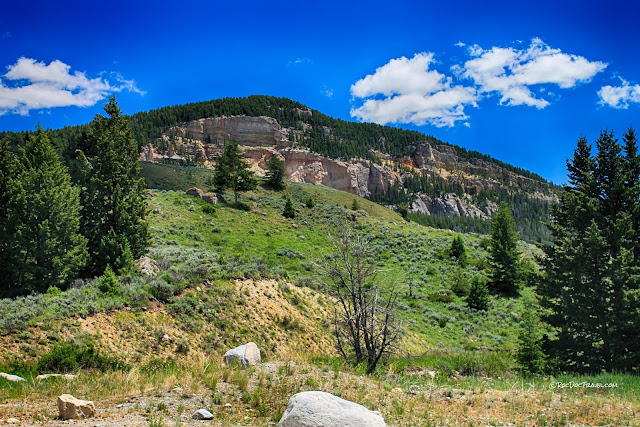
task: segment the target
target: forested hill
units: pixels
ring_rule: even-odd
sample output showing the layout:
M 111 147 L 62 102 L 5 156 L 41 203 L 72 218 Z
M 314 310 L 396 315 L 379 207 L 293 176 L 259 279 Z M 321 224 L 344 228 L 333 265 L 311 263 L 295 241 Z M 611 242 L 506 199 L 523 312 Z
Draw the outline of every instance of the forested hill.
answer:
M 542 183 L 547 183 L 541 176 L 521 168 L 507 164 L 482 153 L 464 148 L 415 131 L 401 129 L 369 123 L 358 123 L 333 118 L 290 99 L 259 95 L 242 98 L 226 98 L 167 107 L 135 114 L 129 117 L 134 136 L 140 147 L 160 137 L 168 128 L 202 118 L 238 115 L 255 116 L 266 116 L 275 118 L 281 126 L 289 128 L 299 128 L 304 123 L 311 126 L 308 137 L 300 142 L 312 151 L 334 159 L 349 159 L 360 158 L 380 162 L 375 152 L 387 154 L 393 156 L 409 156 L 420 142 L 427 142 L 437 145 L 453 146 L 459 159 L 471 160 L 476 159 L 491 163 L 506 170 Z M 50 137 L 61 153 L 69 156 L 82 144 L 83 134 L 86 130 L 86 124 L 49 131 Z M 23 142 L 28 132 L 1 132 L 0 138 L 4 137 L 14 144 Z M 333 138 L 329 138 L 322 132 L 323 127 L 330 128 Z

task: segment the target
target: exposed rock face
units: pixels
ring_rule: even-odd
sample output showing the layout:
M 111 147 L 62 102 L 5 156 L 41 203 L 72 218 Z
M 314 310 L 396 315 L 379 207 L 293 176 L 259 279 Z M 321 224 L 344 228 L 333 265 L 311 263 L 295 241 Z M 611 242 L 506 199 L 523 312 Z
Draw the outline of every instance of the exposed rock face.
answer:
M 385 427 L 386 425 L 380 413 L 372 411 L 359 404 L 339 398 L 329 393 L 318 391 L 306 391 L 294 395 L 290 398 L 286 410 L 278 424 L 278 427 Z
M 264 176 L 267 168 L 266 162 L 274 155 L 283 160 L 290 180 L 324 185 L 364 197 L 387 192 L 390 186 L 401 186 L 406 176 L 410 174 L 434 175 L 446 183 L 458 185 L 470 194 L 484 190 L 501 191 L 513 183 L 526 183 L 531 180 L 480 158 L 469 159 L 458 157 L 455 147 L 442 144 L 435 145 L 427 141 L 418 143 L 410 156 L 395 157 L 379 152 L 373 152 L 385 162 L 383 166 L 364 160 L 342 161 L 325 157 L 307 150 L 293 148 L 294 143 L 288 139 L 293 134 L 296 140 L 304 137 L 305 132 L 313 126 L 300 120 L 296 129 L 282 128 L 277 120 L 270 117 L 230 116 L 196 120 L 169 129 L 163 137 L 163 145 L 169 143 L 167 152 L 160 153 L 150 144 L 144 147 L 140 155 L 142 161 L 180 163 L 188 158 L 199 162 L 208 167 L 213 166 L 226 141 L 237 141 L 253 171 L 259 176 Z M 411 210 L 430 214 L 442 214 L 488 218 L 496 210 L 489 204 L 480 208 L 464 200 L 464 194 L 448 194 L 443 197 L 432 199 L 422 194 L 411 206 Z M 214 205 L 217 201 L 214 194 L 203 194 L 196 195 Z M 335 139 L 331 128 L 321 126 L 316 129 L 322 132 L 329 138 Z M 554 198 L 536 191 L 530 197 L 547 201 Z M 311 110 L 294 110 L 301 117 L 312 115 Z M 383 148 L 386 143 L 385 138 L 380 136 L 378 143 Z M 398 172 L 394 167 L 399 165 L 403 167 Z
M 445 214 L 451 216 L 461 216 L 486 219 L 492 215 L 493 210 L 488 208 L 483 211 L 473 204 L 463 201 L 455 193 L 450 193 L 441 198 L 433 198 L 424 194 L 419 194 L 413 203 L 410 210 L 413 212 L 418 212 L 430 215 L 436 215 Z
M 224 356 L 224 363 L 229 366 L 234 363 L 239 363 L 242 367 L 246 367 L 260 363 L 261 359 L 260 351 L 257 345 L 251 341 L 249 343 L 239 346 L 226 352 Z
M 202 198 L 204 194 L 203 190 L 200 189 L 196 187 L 193 187 L 186 190 L 186 194 L 194 197 L 201 198 Z
M 222 144 L 227 141 L 236 141 L 239 145 L 254 146 L 265 146 L 286 144 L 288 135 L 286 131 L 281 128 L 276 119 L 263 116 L 256 117 L 244 116 L 231 116 L 225 117 L 206 118 L 189 122 L 183 126 L 170 128 L 167 134 L 197 141 L 216 144 Z
M 69 394 L 64 394 L 58 397 L 59 418 L 63 420 L 76 419 L 84 419 L 94 417 L 95 413 L 95 404 L 91 401 L 81 400 L 76 398 Z

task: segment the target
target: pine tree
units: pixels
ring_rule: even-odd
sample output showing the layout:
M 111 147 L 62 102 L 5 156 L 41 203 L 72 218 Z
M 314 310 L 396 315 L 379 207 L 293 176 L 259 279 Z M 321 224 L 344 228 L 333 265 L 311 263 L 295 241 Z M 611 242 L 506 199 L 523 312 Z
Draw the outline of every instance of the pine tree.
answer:
M 13 266 L 17 265 L 16 254 L 14 247 L 13 229 L 12 224 L 8 221 L 9 211 L 9 187 L 11 180 L 15 178 L 15 157 L 6 139 L 1 139 L 0 142 L 0 294 L 5 293 L 13 284 L 14 279 L 12 276 L 15 269 Z
M 489 298 L 489 292 L 485 281 L 478 277 L 474 277 L 467 298 L 467 306 L 470 308 L 475 310 L 486 311 L 488 310 Z
M 535 308 L 536 303 L 533 298 L 524 298 L 525 309 L 521 318 L 521 322 L 520 331 L 518 335 L 518 348 L 516 354 L 516 362 L 520 371 L 526 375 L 539 374 L 543 372 L 545 368 L 546 357 L 542 350 L 542 339 L 539 326 L 540 320 Z
M 282 190 L 284 187 L 284 179 L 286 175 L 286 170 L 284 162 L 274 155 L 267 162 L 267 166 L 268 170 L 266 174 L 267 182 L 268 185 L 277 190 Z
M 13 289 L 8 293 L 44 292 L 50 286 L 65 287 L 86 263 L 87 258 L 86 239 L 79 233 L 80 217 L 79 188 L 73 185 L 67 170 L 43 129 L 39 127 L 35 133 L 31 135 L 16 164 L 15 171 L 15 178 L 9 181 L 8 189 L 8 222 L 11 226 L 10 233 L 13 240 L 14 264 L 10 276 L 13 282 Z
M 292 202 L 290 198 L 288 196 L 285 203 L 285 206 L 283 212 L 283 216 L 287 218 L 294 219 L 296 215 L 296 212 Z
M 515 230 L 515 222 L 508 205 L 504 201 L 492 217 L 492 222 L 491 226 L 492 232 L 490 250 L 490 262 L 492 270 L 491 277 L 491 286 L 498 291 L 510 295 L 514 295 L 517 293 L 518 271 L 518 265 L 520 253 L 517 247 L 518 234 Z
M 253 172 L 249 170 L 249 165 L 244 161 L 244 157 L 236 142 L 231 141 L 226 143 L 223 153 L 217 158 L 213 178 L 213 183 L 216 191 L 220 192 L 229 187 L 234 193 L 235 204 L 238 202 L 238 193 L 251 190 L 255 188 L 257 183 Z
M 456 235 L 453 239 L 449 251 L 450 255 L 455 258 L 462 267 L 466 266 L 467 260 L 466 248 L 465 248 L 463 239 L 460 235 Z
M 557 338 L 545 345 L 549 356 L 559 361 L 561 368 L 583 372 L 598 372 L 602 370 L 635 370 L 640 362 L 640 317 L 638 296 L 640 279 L 639 263 L 636 256 L 638 228 L 634 219 L 640 203 L 637 186 L 639 172 L 635 134 L 631 128 L 625 136 L 624 155 L 612 132 L 603 131 L 596 142 L 597 154 L 594 158 L 585 149 L 586 141 L 579 140 L 572 162 L 567 163 L 572 179 L 561 195 L 561 203 L 553 209 L 553 221 L 550 227 L 553 237 L 553 244 L 545 247 L 544 267 L 545 275 L 538 287 L 541 305 L 547 310 L 543 320 L 557 329 Z
M 360 209 L 359 203 L 358 203 L 357 199 L 354 198 L 351 206 L 351 210 L 352 210 L 356 211 Z
M 88 240 L 90 262 L 87 272 L 91 274 L 102 274 L 107 266 L 111 266 L 114 270 L 119 270 L 131 262 L 123 257 L 127 249 L 133 258 L 138 258 L 146 252 L 149 236 L 144 195 L 147 188 L 143 178 L 139 178 L 140 166 L 137 144 L 133 138 L 128 119 L 123 116 L 113 95 L 105 107 L 106 117 L 98 114 L 91 123 L 86 145 L 91 148 L 90 153 L 82 153 L 81 159 L 84 163 L 84 190 L 82 194 L 83 216 L 83 231 Z

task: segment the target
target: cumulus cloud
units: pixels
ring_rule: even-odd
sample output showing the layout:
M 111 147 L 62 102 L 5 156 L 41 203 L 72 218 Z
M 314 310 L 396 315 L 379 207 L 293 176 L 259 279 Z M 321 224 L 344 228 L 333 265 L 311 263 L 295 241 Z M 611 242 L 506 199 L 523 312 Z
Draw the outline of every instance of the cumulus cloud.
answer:
M 602 105 L 606 105 L 618 109 L 627 109 L 630 103 L 640 103 L 640 84 L 632 85 L 627 81 L 621 78 L 621 86 L 612 86 L 610 85 L 604 86 L 597 92 L 600 99 L 599 103 Z
M 476 105 L 477 94 L 475 88 L 460 86 L 453 86 L 451 77 L 429 69 L 434 60 L 433 53 L 424 52 L 416 54 L 410 59 L 404 57 L 393 59 L 383 66 L 377 68 L 374 74 L 368 75 L 351 86 L 351 96 L 366 99 L 360 107 L 351 110 L 351 116 L 363 120 L 382 124 L 391 123 L 412 123 L 418 125 L 429 123 L 438 127 L 452 126 L 458 121 L 469 118 L 464 111 L 465 106 Z
M 581 56 L 563 53 L 560 49 L 551 48 L 540 39 L 535 37 L 528 48 L 522 49 L 494 47 L 488 50 L 474 44 L 467 49 L 471 58 L 462 65 L 454 65 L 451 70 L 461 77 L 473 80 L 480 93 L 496 93 L 501 96 L 500 103 L 508 105 L 525 105 L 543 108 L 549 105 L 549 101 L 535 95 L 529 87 L 538 85 L 553 84 L 563 89 L 575 87 L 579 83 L 589 82 L 595 75 L 606 68 L 608 64 L 598 61 L 590 61 Z
M 111 81 L 104 77 L 89 78 L 83 73 L 78 71 L 70 72 L 70 66 L 58 60 L 53 61 L 47 65 L 34 59 L 22 57 L 14 64 L 7 67 L 8 71 L 0 80 L 0 114 L 13 113 L 27 115 L 30 110 L 69 106 L 87 107 L 92 106 L 114 93 L 124 91 L 133 92 L 144 95 L 143 91 L 139 90 L 133 81 L 124 79 L 120 74 L 111 73 Z

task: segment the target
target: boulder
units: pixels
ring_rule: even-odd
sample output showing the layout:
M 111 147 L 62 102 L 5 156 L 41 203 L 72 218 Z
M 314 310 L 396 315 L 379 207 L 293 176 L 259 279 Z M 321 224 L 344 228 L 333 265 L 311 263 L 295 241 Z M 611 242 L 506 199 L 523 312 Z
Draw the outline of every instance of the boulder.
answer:
M 207 409 L 202 408 L 198 410 L 192 415 L 192 419 L 199 420 L 209 420 L 213 419 L 214 415 L 207 410 Z
M 64 394 L 57 397 L 58 401 L 59 416 L 61 420 L 78 419 L 84 419 L 94 417 L 95 413 L 95 407 L 94 402 L 78 399 L 69 394 Z
M 37 376 L 35 379 L 38 380 L 42 380 L 52 378 L 60 378 L 68 380 L 71 380 L 75 378 L 75 375 L 69 374 L 42 374 Z
M 260 351 L 258 347 L 254 342 L 251 342 L 237 347 L 226 352 L 224 356 L 224 363 L 229 366 L 235 362 L 240 364 L 242 367 L 246 367 L 260 363 L 261 359 Z
M 290 398 L 286 410 L 277 426 L 282 427 L 385 427 L 386 425 L 380 413 L 370 410 L 359 404 L 342 399 L 329 393 L 318 391 L 307 391 L 295 394 Z
M 4 372 L 0 372 L 0 377 L 4 378 L 8 381 L 13 382 L 18 382 L 25 381 L 25 379 L 19 376 L 5 373 Z
M 205 193 L 204 195 L 203 193 L 202 199 L 206 202 L 210 204 L 217 204 L 218 200 L 217 197 L 215 193 Z
M 196 187 L 192 187 L 187 190 L 186 193 L 188 195 L 200 198 L 202 198 L 204 194 L 203 190 L 200 189 Z
M 154 277 L 158 274 L 160 270 L 156 262 L 152 259 L 146 256 L 137 259 L 136 266 L 140 273 L 149 277 Z

